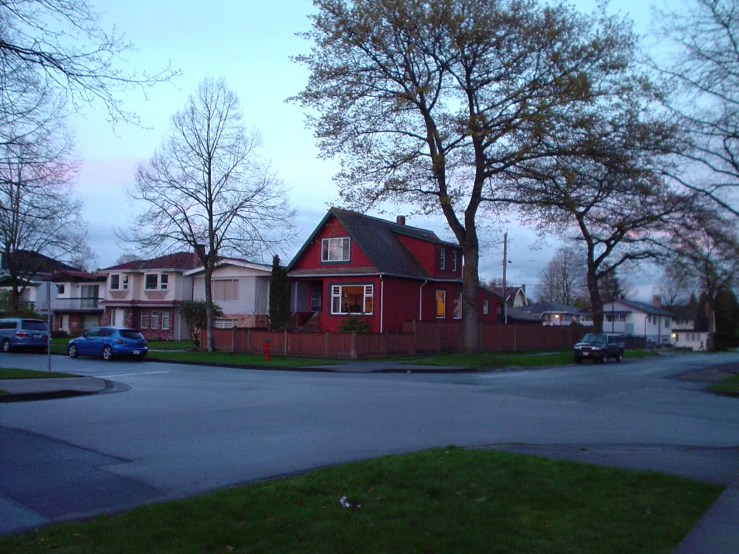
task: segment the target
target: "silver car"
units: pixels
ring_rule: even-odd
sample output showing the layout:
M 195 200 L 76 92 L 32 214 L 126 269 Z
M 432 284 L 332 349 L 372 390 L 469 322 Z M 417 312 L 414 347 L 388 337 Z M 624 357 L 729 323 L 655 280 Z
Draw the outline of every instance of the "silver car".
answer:
M 3 352 L 9 352 L 13 350 L 28 349 L 33 349 L 46 352 L 49 341 L 49 329 L 45 321 L 38 319 L 12 317 L 0 319 L 0 347 Z

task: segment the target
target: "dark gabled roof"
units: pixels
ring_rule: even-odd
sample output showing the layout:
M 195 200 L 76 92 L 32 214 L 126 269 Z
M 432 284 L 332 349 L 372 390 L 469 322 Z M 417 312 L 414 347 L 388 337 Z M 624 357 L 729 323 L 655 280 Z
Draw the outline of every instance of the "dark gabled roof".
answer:
M 539 315 L 528 313 L 524 311 L 520 308 L 513 308 L 509 307 L 507 310 L 507 316 L 509 320 L 526 321 L 536 321 L 541 322 L 541 319 Z
M 650 315 L 659 316 L 666 316 L 671 317 L 672 315 L 670 312 L 658 307 L 646 303 L 635 301 L 620 299 L 616 301 L 634 309 L 641 311 Z
M 81 271 L 64 271 L 58 271 L 44 278 L 45 281 L 60 282 L 72 282 L 76 283 L 85 282 L 105 282 L 107 277 L 104 273 L 92 273 Z
M 691 321 L 695 320 L 698 312 L 698 308 L 697 304 L 693 305 L 676 305 L 665 307 L 664 309 L 670 312 L 675 320 L 684 321 Z
M 402 235 L 412 237 L 439 245 L 458 248 L 455 244 L 440 240 L 434 232 L 389 221 L 347 210 L 336 208 L 331 208 L 287 268 L 290 272 L 295 263 L 301 256 L 331 216 L 336 217 L 359 247 L 366 253 L 375 266 L 377 273 L 425 279 L 432 277 L 429 273 L 397 236 Z M 337 268 L 332 268 L 330 273 L 338 273 Z M 310 274 L 317 274 L 319 270 L 310 270 Z M 361 268 L 353 268 L 354 273 Z
M 519 308 L 521 310 L 527 313 L 538 315 L 546 313 L 560 313 L 579 314 L 581 310 L 579 308 L 565 304 L 553 302 L 544 301 L 526 305 Z
M 101 271 L 111 272 L 112 271 L 136 271 L 169 269 L 186 271 L 197 267 L 201 264 L 196 253 L 192 252 L 179 252 L 147 260 L 137 260 L 105 268 Z
M 78 268 L 56 260 L 45 255 L 37 252 L 26 250 L 16 250 L 11 254 L 15 265 L 23 273 L 32 275 L 50 273 L 63 270 L 78 271 Z M 7 271 L 9 267 L 6 255 L 3 253 L 0 257 L 0 270 Z

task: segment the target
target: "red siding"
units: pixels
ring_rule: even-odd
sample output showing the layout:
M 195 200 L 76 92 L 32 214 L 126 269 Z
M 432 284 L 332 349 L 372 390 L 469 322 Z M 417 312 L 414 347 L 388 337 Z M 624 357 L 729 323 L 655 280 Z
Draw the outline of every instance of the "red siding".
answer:
M 454 248 L 450 246 L 443 246 L 423 240 L 407 236 L 400 234 L 396 234 L 399 239 L 413 254 L 433 278 L 462 278 L 462 273 L 463 259 L 461 249 Z M 446 270 L 440 270 L 440 251 L 442 247 L 446 250 Z M 457 266 L 456 271 L 452 271 L 453 250 L 457 252 Z
M 291 269 L 295 270 L 302 269 L 311 269 L 331 267 L 374 267 L 373 263 L 367 255 L 355 241 L 351 239 L 350 254 L 350 262 L 331 262 L 329 263 L 321 262 L 321 246 L 323 238 L 342 237 L 348 237 L 349 234 L 344 227 L 334 216 L 330 216 L 322 229 L 317 232 L 312 241 L 308 244 L 300 257 L 295 263 Z

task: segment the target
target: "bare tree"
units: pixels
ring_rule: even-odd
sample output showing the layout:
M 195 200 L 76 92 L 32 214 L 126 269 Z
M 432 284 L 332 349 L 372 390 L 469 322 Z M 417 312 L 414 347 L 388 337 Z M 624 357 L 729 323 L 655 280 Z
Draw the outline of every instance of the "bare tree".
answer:
M 11 143 L 0 144 L 0 247 L 5 258 L 11 284 L 11 307 L 16 312 L 28 277 L 43 269 L 43 258 L 33 255 L 40 254 L 54 258 L 91 258 L 91 252 L 85 243 L 86 225 L 80 220 L 82 202 L 72 194 L 72 180 L 77 170 L 77 163 L 72 157 L 72 142 L 59 115 L 52 112 L 43 126 L 31 126 L 13 133 L 17 138 Z
M 706 300 L 708 309 L 709 339 L 708 347 L 713 349 L 714 345 L 716 297 L 721 291 L 734 289 L 738 285 L 739 265 L 739 237 L 736 219 L 724 217 L 712 206 L 694 204 L 691 210 L 686 213 L 680 224 L 674 227 L 671 243 L 673 250 L 673 263 L 683 271 L 691 275 Z
M 539 301 L 549 301 L 571 305 L 575 305 L 577 301 L 582 299 L 583 293 L 586 289 L 585 285 L 586 263 L 584 256 L 573 247 L 561 247 L 555 251 L 554 255 L 540 275 L 540 281 L 536 291 Z
M 154 74 L 137 71 L 125 71 L 118 66 L 123 61 L 123 54 L 133 48 L 132 44 L 114 30 L 108 31 L 101 27 L 98 14 L 87 0 L 5 0 L 0 5 L 0 88 L 4 95 L 7 91 L 16 92 L 22 89 L 30 73 L 37 78 L 37 86 L 76 107 L 98 101 L 104 105 L 112 121 L 133 119 L 134 115 L 123 107 L 122 96 L 135 88 L 145 92 L 153 84 L 170 79 L 176 73 L 167 68 Z M 16 104 L 0 103 L 0 118 L 17 119 L 32 114 L 23 103 Z
M 689 290 L 690 280 L 690 275 L 685 266 L 681 263 L 674 262 L 668 263 L 662 273 L 661 279 L 655 290 L 655 294 L 660 297 L 662 304 L 669 307 L 677 305 L 685 296 Z
M 523 161 L 559 155 L 562 144 L 553 145 L 549 138 L 588 120 L 572 119 L 569 105 L 620 93 L 619 75 L 634 53 L 634 36 L 620 19 L 605 14 L 585 15 L 562 3 L 541 5 L 532 0 L 452 0 L 438 3 L 426 0 L 316 0 L 312 31 L 303 35 L 315 44 L 310 54 L 295 58 L 311 70 L 307 86 L 294 100 L 318 115 L 308 117 L 324 156 L 341 158 L 342 170 L 336 177 L 343 200 L 358 209 L 368 209 L 382 200 L 415 204 L 421 212 L 443 214 L 461 248 L 465 259 L 463 282 L 463 341 L 465 352 L 479 351 L 478 291 L 479 283 L 479 227 L 494 178 Z
M 258 133 L 249 130 L 243 125 L 241 108 L 236 94 L 228 88 L 224 79 L 205 78 L 185 106 L 172 117 L 172 131 L 148 162 L 138 166 L 131 196 L 149 207 L 137 217 L 126 239 L 134 241 L 147 251 L 163 251 L 177 245 L 186 245 L 195 251 L 205 271 L 205 292 L 207 308 L 207 345 L 209 351 L 213 350 L 214 319 L 211 276 L 220 255 L 234 253 L 246 257 L 262 257 L 262 253 L 276 251 L 293 236 L 292 218 L 294 214 L 287 201 L 284 186 L 267 163 L 257 156 L 256 150 L 260 141 Z
M 739 89 L 739 0 L 690 0 L 672 12 L 656 11 L 656 19 L 663 39 L 660 50 L 663 56 L 667 43 L 673 46 L 672 54 L 659 68 L 673 87 L 673 93 L 668 99 L 668 107 L 683 129 L 683 142 L 678 150 L 686 163 L 668 174 L 683 185 L 708 197 L 733 214 L 739 216 L 736 201 L 739 188 Z

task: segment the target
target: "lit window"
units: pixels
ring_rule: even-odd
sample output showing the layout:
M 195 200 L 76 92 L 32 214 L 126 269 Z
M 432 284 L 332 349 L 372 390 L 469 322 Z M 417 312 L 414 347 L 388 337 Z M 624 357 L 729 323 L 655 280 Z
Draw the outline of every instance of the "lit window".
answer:
M 374 304 L 373 291 L 373 285 L 333 285 L 331 288 L 331 314 L 339 315 L 350 314 L 361 314 L 372 315 Z
M 346 262 L 350 260 L 350 237 L 340 237 L 338 238 L 328 238 L 322 239 L 321 262 Z
M 446 269 L 446 249 L 441 247 L 440 252 L 440 263 L 439 267 L 441 271 Z
M 446 314 L 446 290 L 436 290 L 435 297 L 436 314 L 436 318 L 445 318 Z
M 453 305 L 453 319 L 462 319 L 463 311 L 462 293 L 463 292 L 459 291 L 454 292 Z

